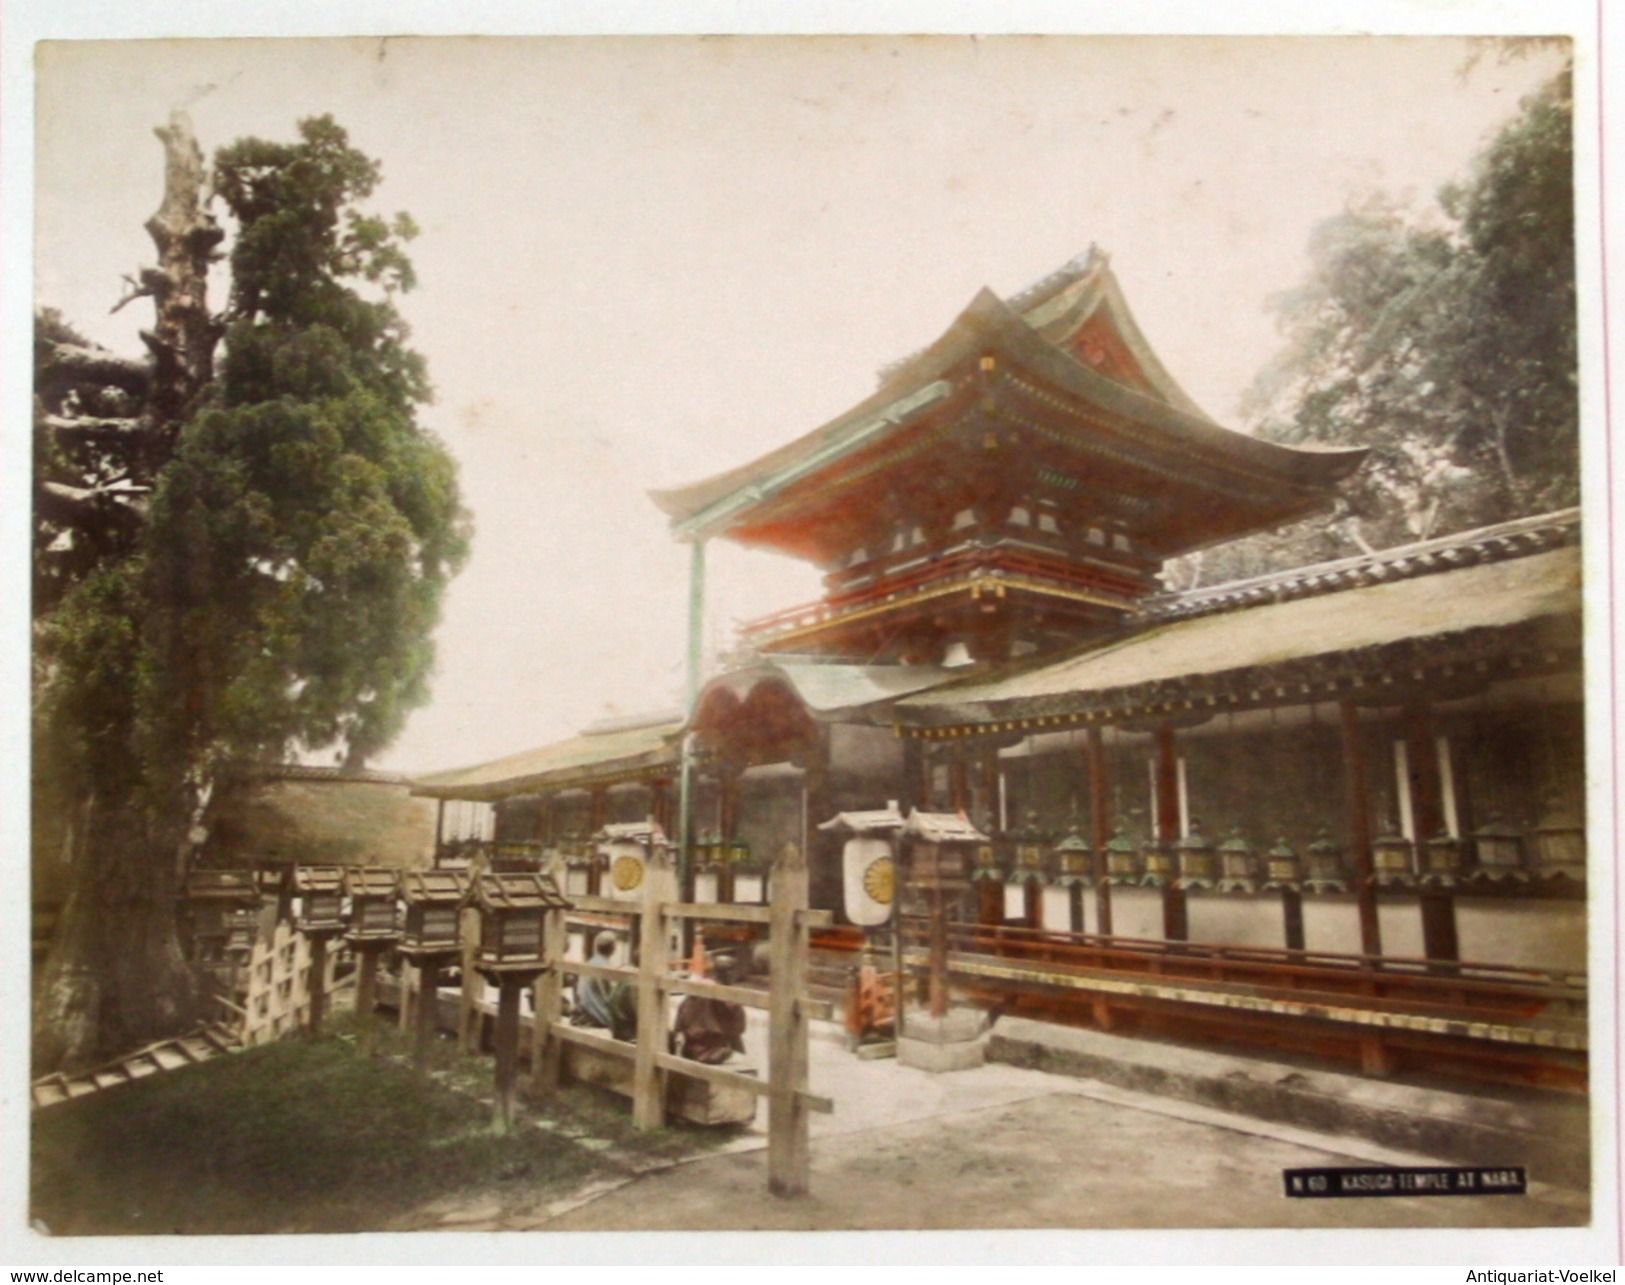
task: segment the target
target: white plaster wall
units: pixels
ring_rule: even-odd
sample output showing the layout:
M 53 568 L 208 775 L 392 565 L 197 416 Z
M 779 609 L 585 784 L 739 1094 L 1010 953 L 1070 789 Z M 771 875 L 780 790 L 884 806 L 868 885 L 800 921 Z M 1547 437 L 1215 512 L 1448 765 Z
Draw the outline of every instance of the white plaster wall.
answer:
M 1112 892 L 1112 905 L 1114 936 L 1159 940 L 1163 937 L 1161 890 L 1153 888 L 1113 887 Z
M 1070 931 L 1070 890 L 1066 888 L 1045 886 L 1042 893 L 1042 928 L 1059 931 Z
M 1285 940 L 1280 896 L 1273 893 L 1254 896 L 1193 891 L 1187 893 L 1189 939 L 1194 942 L 1284 948 Z
M 1304 895 L 1303 903 L 1306 949 L 1335 953 L 1358 954 L 1360 949 L 1358 914 L 1354 895 Z
M 1425 955 L 1423 940 L 1420 905 L 1417 897 L 1386 897 L 1380 899 L 1378 905 L 1378 919 L 1383 955 L 1419 958 Z
M 1457 900 L 1457 926 L 1461 958 L 1468 961 L 1501 963 L 1529 967 L 1583 971 L 1586 966 L 1585 902 L 1463 897 Z

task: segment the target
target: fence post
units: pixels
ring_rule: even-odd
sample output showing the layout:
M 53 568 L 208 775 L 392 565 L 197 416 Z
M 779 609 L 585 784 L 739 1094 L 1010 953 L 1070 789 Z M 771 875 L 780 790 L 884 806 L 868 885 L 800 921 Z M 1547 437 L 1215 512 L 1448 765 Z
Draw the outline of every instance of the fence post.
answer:
M 441 967 L 438 958 L 428 956 L 419 961 L 417 972 L 419 980 L 414 1018 L 413 1061 L 419 1069 L 427 1067 L 430 1047 L 438 1020 L 438 986 Z
M 543 958 L 550 966 L 536 981 L 533 994 L 532 1067 L 532 1094 L 538 1097 L 549 1096 L 557 1091 L 560 1079 L 562 1051 L 561 1042 L 552 1030 L 553 1024 L 562 1020 L 563 961 L 567 945 L 567 924 L 564 911 L 555 909 L 545 913 L 543 925 Z
M 675 881 L 669 855 L 658 847 L 651 849 L 645 869 L 644 893 L 639 921 L 640 962 L 638 980 L 636 1050 L 633 1081 L 633 1125 L 640 1130 L 663 1126 L 665 1113 L 665 1074 L 656 1066 L 655 1057 L 667 1049 L 666 1000 L 659 987 L 668 970 L 668 945 L 663 913 L 664 904 L 675 899 Z
M 309 967 L 306 973 L 306 980 L 308 1003 L 308 1031 L 312 1038 L 319 1037 L 325 1014 L 326 1000 L 327 938 L 319 934 L 309 939 Z
M 501 977 L 498 984 L 499 998 L 494 1033 L 495 1059 L 495 1095 L 493 1129 L 502 1134 L 511 1130 L 514 1118 L 520 1007 L 524 986 L 522 981 Z
M 808 874 L 804 856 L 796 844 L 786 844 L 773 868 L 770 918 L 768 1160 L 770 1192 L 788 1198 L 808 1191 L 808 1109 L 801 1095 L 808 1083 L 808 1032 L 806 1015 L 799 1001 L 808 966 L 808 932 L 804 913 L 808 904 Z
M 478 911 L 469 906 L 459 911 L 462 946 L 461 958 L 462 980 L 460 994 L 458 1024 L 458 1042 L 463 1051 L 476 1054 L 481 1051 L 483 1019 L 479 1006 L 484 997 L 485 983 L 476 967 L 480 944 L 480 917 Z

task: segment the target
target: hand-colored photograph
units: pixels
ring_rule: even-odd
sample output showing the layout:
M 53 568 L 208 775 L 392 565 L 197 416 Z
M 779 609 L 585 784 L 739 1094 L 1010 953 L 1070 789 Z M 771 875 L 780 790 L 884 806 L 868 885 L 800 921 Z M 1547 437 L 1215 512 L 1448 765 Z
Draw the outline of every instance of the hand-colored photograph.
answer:
M 650 35 L 44 40 L 33 49 L 30 926 L 27 1218 L 41 1256 L 76 1238 L 355 1233 L 537 1233 L 663 1231 L 1586 1229 L 1619 1216 L 1595 1200 L 1593 1129 L 1617 1104 L 1590 1068 L 1612 905 L 1595 901 L 1613 778 L 1590 625 L 1607 531 L 1601 415 L 1580 375 L 1597 248 L 1577 235 L 1577 115 L 1597 77 L 1571 33 L 1543 35 Z

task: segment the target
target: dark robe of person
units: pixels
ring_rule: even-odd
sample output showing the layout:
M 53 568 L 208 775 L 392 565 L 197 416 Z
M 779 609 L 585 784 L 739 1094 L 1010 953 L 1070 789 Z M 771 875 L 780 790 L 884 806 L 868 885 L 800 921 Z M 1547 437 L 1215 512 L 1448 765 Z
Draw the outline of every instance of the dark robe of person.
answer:
M 713 1065 L 725 1062 L 734 1054 L 745 1052 L 743 1037 L 746 1026 L 744 1006 L 734 1002 L 688 995 L 679 1006 L 670 1040 L 672 1052 L 687 1059 Z

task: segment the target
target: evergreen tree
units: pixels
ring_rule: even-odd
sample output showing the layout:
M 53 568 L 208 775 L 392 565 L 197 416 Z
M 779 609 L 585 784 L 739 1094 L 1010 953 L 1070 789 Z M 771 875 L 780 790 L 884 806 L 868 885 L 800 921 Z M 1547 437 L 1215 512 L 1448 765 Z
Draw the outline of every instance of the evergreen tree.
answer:
M 189 1020 L 189 980 L 176 943 L 173 897 L 220 766 L 333 744 L 355 766 L 386 745 L 426 696 L 442 590 L 467 554 L 468 527 L 451 458 L 415 417 L 431 390 L 392 297 L 414 284 L 403 245 L 415 232 L 406 215 L 387 222 L 362 211 L 381 174 L 329 117 L 301 121 L 296 143 L 241 140 L 216 154 L 211 185 L 231 225 L 229 306 L 216 317 L 204 305 L 208 266 L 222 237 L 209 213 L 201 157 L 183 120 L 160 132 L 168 158 L 165 204 L 149 223 L 161 263 L 136 277 L 130 297 L 152 296 L 158 316 L 129 396 L 142 398 L 124 433 L 140 466 L 138 522 L 122 541 L 91 545 L 86 522 L 64 524 L 37 554 L 53 591 L 37 616 L 36 719 L 40 769 L 78 824 L 74 888 L 36 1000 L 35 1062 L 83 1061 Z M 46 341 L 41 377 L 79 348 L 65 336 Z M 70 564 L 44 554 L 78 550 Z M 69 468 L 57 454 L 40 467 Z
M 1209 553 L 1201 574 L 1210 581 L 1354 553 L 1578 503 L 1579 473 L 1571 87 L 1567 70 L 1522 102 L 1520 112 L 1473 161 L 1464 179 L 1441 190 L 1437 210 L 1418 218 L 1377 193 L 1319 224 L 1310 239 L 1311 273 L 1302 286 L 1271 301 L 1287 342 L 1254 382 L 1245 410 L 1259 435 L 1284 442 L 1370 445 L 1371 460 L 1345 492 L 1339 514 Z

